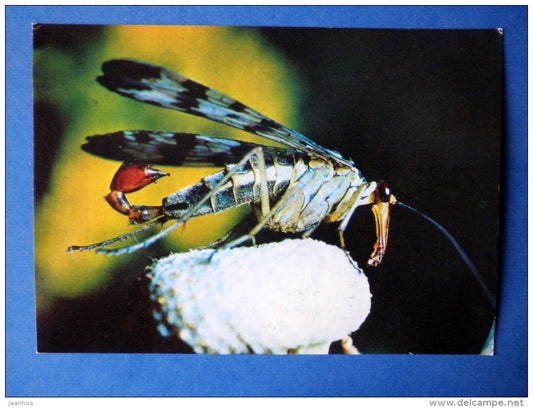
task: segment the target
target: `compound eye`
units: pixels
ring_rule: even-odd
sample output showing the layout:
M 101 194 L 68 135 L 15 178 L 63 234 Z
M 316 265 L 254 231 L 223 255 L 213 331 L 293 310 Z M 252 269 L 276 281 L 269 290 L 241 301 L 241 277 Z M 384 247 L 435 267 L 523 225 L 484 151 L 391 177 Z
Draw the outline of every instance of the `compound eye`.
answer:
M 383 181 L 379 181 L 377 187 L 377 193 L 380 201 L 383 202 L 389 202 L 391 198 L 392 194 L 390 189 L 387 184 Z

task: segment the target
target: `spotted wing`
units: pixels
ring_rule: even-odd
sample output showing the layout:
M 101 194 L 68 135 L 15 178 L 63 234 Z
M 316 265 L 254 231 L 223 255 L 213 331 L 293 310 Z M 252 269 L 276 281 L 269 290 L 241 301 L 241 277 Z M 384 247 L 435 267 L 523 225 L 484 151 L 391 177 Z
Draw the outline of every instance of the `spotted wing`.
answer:
M 202 117 L 234 127 L 283 144 L 293 149 L 329 159 L 333 159 L 352 166 L 352 162 L 342 158 L 340 154 L 322 147 L 297 132 L 291 130 L 255 111 L 241 103 L 201 84 L 161 67 L 131 60 L 109 60 L 102 65 L 103 76 L 98 77 L 98 82 L 109 90 L 138 101 Z
M 153 164 L 157 163 L 166 165 L 185 166 L 219 167 L 237 162 L 248 152 L 259 145 L 254 143 L 195 134 L 149 131 L 140 131 L 124 131 L 87 137 L 87 142 L 81 148 L 87 152 L 103 158 L 127 162 L 143 162 Z M 270 146 L 261 146 L 266 154 L 285 157 L 290 154 L 298 154 L 298 152 Z

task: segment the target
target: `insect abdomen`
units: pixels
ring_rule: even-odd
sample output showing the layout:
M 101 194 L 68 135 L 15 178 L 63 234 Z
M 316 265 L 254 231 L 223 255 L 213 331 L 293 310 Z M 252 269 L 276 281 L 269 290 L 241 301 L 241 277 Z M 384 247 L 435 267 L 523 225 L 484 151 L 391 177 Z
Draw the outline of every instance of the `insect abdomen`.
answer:
M 230 181 L 219 187 L 219 185 L 228 172 L 233 169 L 233 165 L 229 165 L 226 169 L 205 177 L 200 182 L 185 188 L 169 196 L 163 200 L 164 211 L 167 216 L 178 219 L 188 212 L 192 204 L 196 203 L 212 190 L 216 188 L 217 192 L 197 209 L 193 216 L 195 217 L 213 213 L 217 213 L 247 204 L 260 203 L 261 199 L 260 188 L 261 178 L 266 174 L 269 199 L 273 202 L 284 193 L 291 181 L 295 180 L 307 168 L 302 160 L 296 160 L 292 155 L 274 157 L 265 155 L 265 173 L 261 173 L 255 160 L 244 165 L 230 177 Z

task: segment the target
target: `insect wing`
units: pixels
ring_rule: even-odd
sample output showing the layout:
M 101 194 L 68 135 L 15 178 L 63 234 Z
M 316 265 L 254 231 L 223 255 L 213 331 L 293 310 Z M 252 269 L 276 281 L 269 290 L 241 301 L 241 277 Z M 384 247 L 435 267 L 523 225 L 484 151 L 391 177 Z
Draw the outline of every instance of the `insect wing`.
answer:
M 87 152 L 103 158 L 127 162 L 142 162 L 147 163 L 180 166 L 196 166 L 209 167 L 214 166 L 218 167 L 239 161 L 242 157 L 258 145 L 254 143 L 195 134 L 151 131 L 121 131 L 112 133 L 87 137 L 87 142 L 81 148 Z M 284 156 L 296 153 L 285 149 L 268 146 L 262 146 L 264 152 L 271 155 Z
M 192 80 L 161 67 L 131 60 L 111 60 L 104 63 L 102 67 L 104 75 L 97 78 L 98 82 L 109 90 L 138 101 L 202 117 L 240 129 L 302 151 L 349 165 L 354 165 L 351 161 L 342 158 L 340 154 L 322 147 L 297 132 L 289 129 L 229 97 Z

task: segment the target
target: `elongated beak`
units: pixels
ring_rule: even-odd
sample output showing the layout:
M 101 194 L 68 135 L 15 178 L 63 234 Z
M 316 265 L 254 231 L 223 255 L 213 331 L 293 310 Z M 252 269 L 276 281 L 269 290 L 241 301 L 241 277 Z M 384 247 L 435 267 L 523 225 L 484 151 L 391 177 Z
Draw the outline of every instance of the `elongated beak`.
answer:
M 379 182 L 375 192 L 375 201 L 371 208 L 375 219 L 376 231 L 377 240 L 373 247 L 373 251 L 368 261 L 368 265 L 376 267 L 380 265 L 387 248 L 389 231 L 390 215 L 390 205 L 394 205 L 397 201 L 395 196 L 391 194 L 389 189 L 384 182 Z

